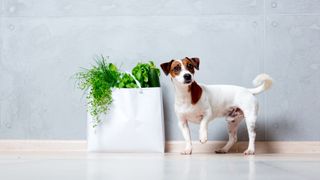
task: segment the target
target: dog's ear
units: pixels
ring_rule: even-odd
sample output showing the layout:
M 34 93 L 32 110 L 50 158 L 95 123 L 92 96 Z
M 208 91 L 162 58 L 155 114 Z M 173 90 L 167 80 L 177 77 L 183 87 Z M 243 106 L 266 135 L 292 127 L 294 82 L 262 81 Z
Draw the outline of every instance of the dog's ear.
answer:
M 162 69 L 166 76 L 167 75 L 171 72 L 170 71 L 171 65 L 174 60 L 172 60 L 169 62 L 163 63 L 160 65 Z
M 196 69 L 199 70 L 200 60 L 198 57 L 194 57 L 190 59 Z

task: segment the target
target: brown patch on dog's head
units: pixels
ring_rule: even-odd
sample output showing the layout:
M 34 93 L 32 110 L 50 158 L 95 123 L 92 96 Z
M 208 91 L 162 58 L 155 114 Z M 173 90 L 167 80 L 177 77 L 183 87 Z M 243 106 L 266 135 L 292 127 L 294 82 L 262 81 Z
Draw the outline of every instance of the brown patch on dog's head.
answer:
M 202 93 L 202 89 L 195 81 L 189 86 L 189 90 L 191 93 L 191 102 L 193 105 L 197 103 L 201 97 Z
M 200 60 L 199 58 L 195 57 L 191 58 L 185 57 L 182 61 L 186 69 L 190 71 L 190 72 L 194 74 L 194 69 L 195 69 L 199 70 Z
M 186 57 L 187 58 L 182 59 L 183 66 L 184 66 L 186 70 L 187 70 L 191 73 L 194 74 L 195 72 L 195 68 L 194 63 L 190 60 L 192 59 L 190 59 Z
M 166 75 L 170 74 L 172 78 L 173 77 L 178 76 L 180 73 L 182 68 L 182 64 L 179 61 L 175 60 L 171 60 L 170 62 L 164 63 L 160 65 L 162 69 Z
M 182 69 L 182 64 L 178 61 L 174 60 L 171 65 L 170 72 L 171 77 L 174 77 L 179 75 Z

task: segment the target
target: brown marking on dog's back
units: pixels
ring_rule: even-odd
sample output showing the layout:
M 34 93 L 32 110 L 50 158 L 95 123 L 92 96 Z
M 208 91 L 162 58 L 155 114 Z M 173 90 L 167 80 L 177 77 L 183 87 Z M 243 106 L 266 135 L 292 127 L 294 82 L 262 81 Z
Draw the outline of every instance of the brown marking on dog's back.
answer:
M 202 93 L 202 89 L 195 81 L 189 86 L 189 90 L 191 93 L 191 102 L 193 105 L 197 103 L 201 97 Z

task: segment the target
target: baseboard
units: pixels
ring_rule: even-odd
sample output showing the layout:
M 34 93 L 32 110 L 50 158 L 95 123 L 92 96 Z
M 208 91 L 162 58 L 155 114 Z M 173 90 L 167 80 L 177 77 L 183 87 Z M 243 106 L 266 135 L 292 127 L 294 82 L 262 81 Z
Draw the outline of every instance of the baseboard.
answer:
M 86 151 L 86 147 L 87 145 L 86 141 L 82 140 L 0 140 L 0 151 L 52 151 L 58 152 L 75 151 Z
M 260 154 L 277 153 L 320 153 L 320 141 L 259 141 L 255 143 L 256 147 L 256 153 Z M 198 153 L 211 153 L 215 150 L 220 148 L 224 146 L 226 142 L 222 141 L 210 141 L 202 145 L 200 142 L 193 142 L 193 152 Z M 170 141 L 166 143 L 166 152 L 174 152 L 172 153 L 180 152 L 184 147 L 184 142 L 178 141 Z M 241 153 L 246 150 L 248 146 L 248 142 L 238 142 L 228 151 L 231 153 Z
M 86 148 L 87 144 L 85 140 L 0 140 L 0 151 L 4 152 L 13 151 L 43 151 L 66 152 L 71 151 L 86 152 Z M 260 154 L 271 153 L 320 153 L 320 141 L 257 141 L 256 144 L 256 153 Z M 198 142 L 193 142 L 193 153 L 213 153 L 215 149 L 222 147 L 226 142 L 222 141 L 210 141 L 205 144 L 202 144 Z M 184 141 L 167 141 L 165 151 L 169 153 L 177 153 L 184 149 Z M 241 153 L 247 148 L 248 142 L 239 142 L 234 145 L 230 151 L 232 153 Z

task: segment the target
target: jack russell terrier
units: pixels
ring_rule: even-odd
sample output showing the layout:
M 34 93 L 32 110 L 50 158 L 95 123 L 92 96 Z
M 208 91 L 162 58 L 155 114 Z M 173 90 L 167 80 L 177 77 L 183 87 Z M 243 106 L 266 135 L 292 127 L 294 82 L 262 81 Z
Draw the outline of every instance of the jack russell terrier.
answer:
M 199 58 L 189 58 L 187 57 L 181 60 L 179 59 L 174 59 L 169 62 L 161 64 L 161 68 L 166 75 L 170 75 L 175 91 L 175 110 L 183 136 L 186 142 L 186 148 L 180 153 L 184 155 L 190 155 L 192 152 L 192 148 L 190 132 L 188 124 L 188 121 L 200 124 L 199 136 L 201 144 L 207 142 L 208 138 L 208 123 L 214 119 L 220 117 L 226 117 L 228 124 L 228 129 L 229 139 L 226 145 L 220 149 L 215 151 L 217 153 L 227 153 L 232 146 L 236 143 L 238 126 L 242 119 L 245 119 L 249 137 L 249 144 L 247 150 L 243 153 L 246 155 L 253 155 L 255 152 L 255 147 L 254 143 L 256 135 L 255 128 L 255 124 L 258 112 L 258 102 L 255 96 L 256 95 L 270 88 L 272 84 L 272 78 L 266 74 L 261 74 L 256 77 L 253 82 L 255 88 L 250 89 L 242 87 L 230 85 L 208 85 L 198 84 L 194 79 L 195 69 L 199 71 L 199 66 L 200 62 Z

